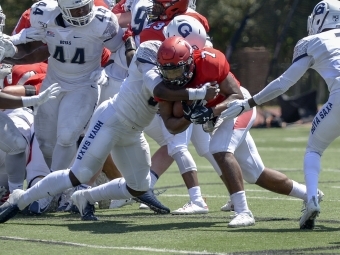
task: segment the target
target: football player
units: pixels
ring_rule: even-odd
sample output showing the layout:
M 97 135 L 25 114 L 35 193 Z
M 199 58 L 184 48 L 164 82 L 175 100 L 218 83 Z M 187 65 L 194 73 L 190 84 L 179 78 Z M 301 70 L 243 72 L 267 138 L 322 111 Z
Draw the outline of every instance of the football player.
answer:
M 299 223 L 301 229 L 314 229 L 315 221 L 320 212 L 320 207 L 318 199 L 318 182 L 321 169 L 321 157 L 326 148 L 340 135 L 339 122 L 339 113 L 340 109 L 338 92 L 340 87 L 339 78 L 339 66 L 340 56 L 338 52 L 340 19 L 334 17 L 339 17 L 340 13 L 340 2 L 333 0 L 326 0 L 318 3 L 314 8 L 307 21 L 307 26 L 308 36 L 298 41 L 295 47 L 291 66 L 279 77 L 271 82 L 261 91 L 252 97 L 247 99 L 234 101 L 230 103 L 226 111 L 222 112 L 221 117 L 227 119 L 231 119 L 249 110 L 257 105 L 260 105 L 277 97 L 285 92 L 298 81 L 309 68 L 316 70 L 323 78 L 327 84 L 330 95 L 327 102 L 324 104 L 314 118 L 312 125 L 304 158 L 304 175 L 307 188 L 307 193 L 308 201 Z
M 249 132 L 248 132 L 254 121 L 256 114 L 255 110 L 242 114 L 236 119 L 221 122 L 217 117 L 226 109 L 226 105 L 237 98 L 250 98 L 249 92 L 241 86 L 234 76 L 229 71 L 229 65 L 222 53 L 212 48 L 206 48 L 202 50 L 193 50 L 187 42 L 182 37 L 171 37 L 162 43 L 158 55 L 159 67 L 164 81 L 172 88 L 186 87 L 196 87 L 215 78 L 220 85 L 221 93 L 213 101 L 208 101 L 206 105 L 197 103 L 195 107 L 184 104 L 184 117 L 176 119 L 173 115 L 173 102 L 160 101 L 160 113 L 167 127 L 171 133 L 181 132 L 189 126 L 191 122 L 197 124 L 204 124 L 202 128 L 211 133 L 210 150 L 222 171 L 222 177 L 228 189 L 233 207 L 237 216 L 227 225 L 231 227 L 252 226 L 255 222 L 252 215 L 247 206 L 243 188 L 242 177 L 249 183 L 254 183 L 271 191 L 300 198 L 307 202 L 305 186 L 289 179 L 282 173 L 265 167 L 257 150 L 254 142 Z M 322 200 L 323 193 L 320 190 L 317 199 Z M 158 96 L 157 85 L 154 92 Z M 203 68 L 210 72 L 201 72 Z M 217 124 L 213 126 L 216 120 Z
M 26 59 L 20 58 L 21 54 L 27 54 L 27 50 L 34 55 L 31 48 L 35 49 L 41 46 L 46 49 L 45 56 L 40 54 L 41 58 L 50 55 L 48 62 L 48 70 L 40 90 L 45 90 L 50 81 L 58 81 L 63 91 L 54 102 L 40 108 L 35 118 L 35 133 L 46 162 L 52 171 L 69 167 L 76 151 L 76 142 L 86 126 L 96 106 L 98 97 L 97 80 L 91 79 L 91 73 L 100 69 L 101 54 L 104 47 L 114 52 L 122 43 L 122 30 L 119 26 L 116 16 L 109 10 L 103 7 L 97 7 L 93 5 L 93 0 L 83 0 L 75 2 L 70 0 L 60 0 L 56 1 L 40 1 L 31 7 L 30 19 L 31 27 L 24 29 L 18 34 L 10 38 L 17 44 L 18 51 L 13 58 L 7 58 L 7 60 L 16 64 L 25 63 Z M 39 37 L 33 37 L 37 41 L 26 43 L 32 39 L 27 39 L 32 31 L 38 31 Z
M 107 199 L 126 199 L 142 195 L 149 189 L 150 179 L 150 153 L 148 144 L 142 131 L 151 121 L 159 108 L 152 99 L 154 87 L 161 81 L 156 64 L 157 51 L 160 45 L 160 41 L 149 41 L 139 46 L 129 69 L 129 75 L 124 81 L 118 94 L 101 104 L 96 110 L 84 138 L 79 147 L 75 161 L 71 168 L 53 172 L 26 191 L 16 190 L 11 194 L 7 202 L 0 207 L 0 224 L 15 216 L 18 211 L 24 209 L 29 203 L 43 197 L 56 194 L 73 186 L 88 182 L 105 160 L 112 149 L 114 161 L 124 177 L 115 179 L 107 183 L 91 189 L 76 191 L 71 198 L 80 210 L 83 220 L 98 220 L 93 214 L 93 206 L 94 202 Z M 185 90 L 182 94 L 186 97 L 191 95 L 198 99 L 211 99 L 217 95 L 215 89 L 199 89 L 194 91 Z M 158 209 L 158 213 L 169 213 L 169 208 Z M 149 206 L 154 206 L 146 201 L 142 201 Z
M 180 134 L 173 136 L 165 129 L 161 119 L 157 114 L 150 125 L 145 129 L 145 133 L 157 142 L 160 147 L 152 157 L 151 188 L 155 185 L 160 176 L 168 169 L 175 159 L 177 165 L 187 187 L 190 198 L 190 202 L 186 204 L 181 208 L 172 212 L 174 214 L 184 214 L 207 213 L 209 208 L 202 197 L 200 188 L 197 177 L 197 167 L 190 152 L 188 151 L 187 146 L 189 140 L 192 139 L 198 154 L 205 157 L 214 165 L 214 160 L 207 150 L 204 149 L 204 146 L 200 146 L 202 139 L 194 139 L 198 136 L 191 136 L 191 128 Z M 180 0 L 176 1 L 162 0 L 152 0 L 152 5 L 148 7 L 146 11 L 151 23 L 144 28 L 140 34 L 140 41 L 143 42 L 149 40 L 158 40 L 163 41 L 165 38 L 163 28 L 177 16 L 183 14 L 191 16 L 200 22 L 194 23 L 196 27 L 204 25 L 202 30 L 209 31 L 209 26 L 206 18 L 193 10 L 189 8 L 189 0 Z M 198 128 L 193 134 L 200 134 Z M 196 30 L 191 33 L 195 34 Z M 214 167 L 217 167 L 216 162 Z

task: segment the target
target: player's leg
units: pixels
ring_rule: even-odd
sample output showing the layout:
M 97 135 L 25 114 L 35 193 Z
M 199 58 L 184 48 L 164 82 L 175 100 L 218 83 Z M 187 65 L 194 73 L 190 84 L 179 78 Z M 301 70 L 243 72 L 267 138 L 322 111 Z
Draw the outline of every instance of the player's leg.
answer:
M 254 225 L 255 221 L 251 212 L 248 207 L 243 184 L 243 177 L 241 168 L 234 154 L 237 148 L 245 138 L 248 131 L 251 127 L 256 115 L 256 109 L 247 112 L 234 119 L 223 121 L 219 127 L 212 135 L 210 143 L 210 151 L 213 155 L 219 166 L 225 179 L 227 188 L 237 216 L 227 225 L 230 227 L 238 227 Z
M 74 193 L 75 194 L 71 196 L 80 203 L 85 200 L 82 197 L 91 203 L 102 200 L 109 199 L 126 199 L 134 197 L 141 197 L 149 189 L 150 181 L 150 174 L 149 176 L 151 162 L 149 146 L 142 132 L 135 131 L 133 128 L 123 124 L 116 123 L 115 128 L 116 136 L 120 137 L 119 141 L 113 146 L 112 153 L 113 159 L 117 166 L 121 171 L 124 178 L 118 178 L 111 181 L 110 182 L 88 190 Z M 159 213 L 168 213 L 169 209 L 160 207 L 154 208 L 154 203 L 148 203 L 148 200 L 143 200 L 142 202 L 147 204 L 152 209 Z
M 180 173 L 187 188 L 190 199 L 190 201 L 180 208 L 172 212 L 172 214 L 203 214 L 208 213 L 209 210 L 207 205 L 202 196 L 197 175 L 197 167 L 195 162 L 191 154 L 188 149 L 188 144 L 192 135 L 192 131 L 193 125 L 190 125 L 184 132 L 174 135 L 170 136 L 167 140 L 168 148 L 168 154 L 175 160 L 178 167 Z M 163 134 L 169 133 L 162 122 L 163 130 Z
M 340 93 L 335 93 L 330 95 L 328 100 L 319 111 L 313 119 L 312 125 L 304 158 L 304 175 L 307 188 L 307 202 L 305 210 L 300 220 L 300 229 L 314 229 L 315 219 L 320 214 L 320 206 L 317 197 L 319 176 L 321 169 L 321 156 L 326 149 L 336 138 L 340 136 L 340 126 L 339 122 L 340 110 L 339 102 L 340 98 Z
M 84 131 L 84 129 L 91 117 L 95 108 L 98 96 L 98 90 L 90 86 L 67 92 L 61 101 L 59 106 L 59 110 L 57 128 L 57 141 L 53 151 L 53 157 L 51 167 L 51 171 L 62 169 L 69 167 L 73 159 L 77 149 L 77 142 L 78 138 Z
M 102 104 L 96 111 L 93 117 L 83 140 L 77 152 L 75 161 L 70 170 L 69 169 L 56 171 L 53 172 L 48 175 L 29 189 L 25 191 L 15 190 L 7 202 L 0 207 L 0 224 L 15 216 L 18 211 L 23 209 L 32 202 L 45 197 L 56 195 L 69 188 L 77 186 L 82 183 L 87 183 L 103 164 L 114 142 L 113 128 L 115 121 L 119 123 L 117 120 L 112 118 L 112 112 L 113 108 L 109 107 L 108 104 Z M 80 212 L 84 220 L 97 220 L 93 215 L 93 205 L 86 205 Z
M 0 131 L 1 135 L 0 148 L 2 151 L 6 152 L 5 160 L 6 170 L 8 178 L 9 191 L 11 192 L 15 189 L 23 189 L 23 183 L 25 178 L 26 170 L 26 162 L 28 153 L 30 136 L 29 126 L 27 122 L 20 118 L 13 118 L 13 120 L 8 116 L 1 112 L 0 115 Z M 14 120 L 20 129 L 20 130 L 15 126 Z
M 50 170 L 51 167 L 53 151 L 55 146 L 57 137 L 56 136 L 57 132 L 58 110 L 60 102 L 65 94 L 65 92 L 61 92 L 54 100 L 50 100 L 38 107 L 37 113 L 34 117 L 34 123 L 35 135 L 36 137 L 45 161 Z M 40 92 L 46 90 L 53 81 L 47 76 L 44 80 L 41 86 Z

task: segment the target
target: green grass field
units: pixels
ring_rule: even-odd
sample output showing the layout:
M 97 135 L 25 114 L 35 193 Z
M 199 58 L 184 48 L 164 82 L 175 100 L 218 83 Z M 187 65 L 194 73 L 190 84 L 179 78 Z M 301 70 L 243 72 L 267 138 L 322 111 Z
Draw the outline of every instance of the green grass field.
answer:
M 66 213 L 49 213 L 40 217 L 28 217 L 18 216 L 6 223 L 0 225 L 0 254 L 12 255 L 41 254 L 125 254 L 245 254 L 340 254 L 340 239 L 339 198 L 338 194 L 340 186 L 340 140 L 336 140 L 323 155 L 319 187 L 325 194 L 324 200 L 321 204 L 321 213 L 313 231 L 300 230 L 298 221 L 302 204 L 300 200 L 272 193 L 257 186 L 245 183 L 245 187 L 249 206 L 256 218 L 256 225 L 252 227 L 236 229 L 227 228 L 231 213 L 220 211 L 220 207 L 227 201 L 227 191 L 217 175 L 205 159 L 197 156 L 194 150 L 190 147 L 198 166 L 198 173 L 201 189 L 210 210 L 209 214 L 202 216 L 188 216 L 156 215 L 148 210 L 139 210 L 136 204 L 113 210 L 97 210 L 100 222 L 81 222 L 79 216 Z M 310 126 L 300 126 L 281 129 L 252 129 L 251 131 L 263 160 L 266 166 L 282 171 L 290 178 L 303 183 L 304 179 L 302 170 L 304 150 Z M 156 188 L 167 190 L 158 198 L 173 210 L 183 206 L 188 200 L 187 191 L 175 164 L 157 182 Z M 150 141 L 151 151 L 157 150 L 157 146 Z

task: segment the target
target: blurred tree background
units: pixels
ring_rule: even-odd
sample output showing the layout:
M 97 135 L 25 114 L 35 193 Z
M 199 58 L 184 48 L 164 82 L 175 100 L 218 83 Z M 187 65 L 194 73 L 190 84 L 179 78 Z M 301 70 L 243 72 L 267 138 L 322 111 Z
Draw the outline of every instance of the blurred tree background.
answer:
M 196 10 L 208 19 L 210 26 L 210 30 L 209 34 L 213 39 L 214 47 L 225 53 L 231 65 L 231 70 L 237 77 L 241 81 L 242 85 L 246 87 L 254 94 L 262 88 L 269 82 L 282 74 L 291 63 L 294 47 L 298 40 L 307 35 L 307 19 L 314 7 L 319 1 L 315 0 L 306 1 L 300 0 L 196 0 Z M 287 93 L 288 95 L 299 94 L 312 89 L 318 89 L 318 103 L 324 102 L 328 92 L 323 81 L 316 72 L 309 70 L 299 82 L 299 86 L 293 86 Z M 5 30 L 6 34 L 11 33 L 23 11 L 30 7 L 33 1 L 29 0 L 1 0 L 1 5 L 7 18 Z

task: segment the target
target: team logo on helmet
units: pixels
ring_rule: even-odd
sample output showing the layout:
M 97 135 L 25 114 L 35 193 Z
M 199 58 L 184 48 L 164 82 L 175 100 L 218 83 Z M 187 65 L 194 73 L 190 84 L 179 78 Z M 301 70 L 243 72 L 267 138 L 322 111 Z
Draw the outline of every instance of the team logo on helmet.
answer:
M 184 38 L 186 38 L 193 30 L 191 26 L 189 25 L 191 24 L 185 23 L 181 24 L 180 24 L 178 28 L 178 31 L 180 35 Z

